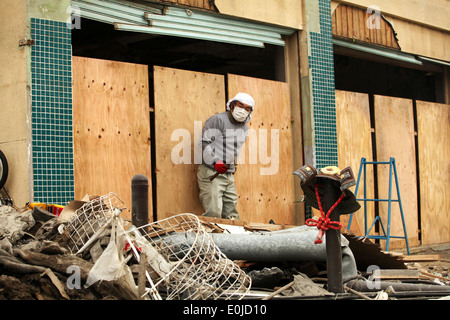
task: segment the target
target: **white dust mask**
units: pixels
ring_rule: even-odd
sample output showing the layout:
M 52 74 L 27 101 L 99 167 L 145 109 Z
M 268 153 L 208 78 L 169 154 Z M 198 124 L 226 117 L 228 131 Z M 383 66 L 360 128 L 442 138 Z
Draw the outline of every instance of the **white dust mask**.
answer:
M 238 122 L 244 122 L 247 118 L 249 114 L 249 112 L 244 109 L 239 107 L 235 107 L 232 113 L 233 118 Z

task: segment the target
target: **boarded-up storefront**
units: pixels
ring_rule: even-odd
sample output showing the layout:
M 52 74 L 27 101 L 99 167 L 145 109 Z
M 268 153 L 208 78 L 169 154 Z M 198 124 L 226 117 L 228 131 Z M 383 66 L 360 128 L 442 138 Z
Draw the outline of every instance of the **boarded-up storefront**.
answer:
M 362 157 L 379 162 L 388 161 L 391 157 L 395 158 L 406 228 L 410 246 L 420 245 L 420 241 L 424 244 L 450 242 L 449 233 L 450 218 L 446 210 L 450 205 L 450 193 L 445 186 L 450 174 L 448 162 L 450 146 L 449 133 L 450 128 L 449 105 L 417 101 L 406 99 L 375 95 L 371 97 L 367 94 L 344 91 L 336 91 L 338 128 L 339 162 L 341 167 L 351 165 L 357 178 Z M 372 167 L 368 165 L 367 178 L 367 199 L 387 199 L 389 192 L 389 165 L 378 165 L 375 176 Z M 386 231 L 388 214 L 388 202 L 379 202 L 377 213 L 372 202 L 368 202 L 368 227 L 372 224 L 375 215 L 379 215 Z M 392 202 L 390 236 L 404 236 L 402 221 L 398 203 Z M 351 231 L 359 235 L 364 233 L 364 212 L 362 208 L 354 214 Z M 406 242 L 402 239 L 391 239 L 390 248 L 404 248 Z M 393 179 L 392 188 L 392 199 L 397 199 L 396 185 Z M 363 199 L 363 185 L 362 181 L 356 198 Z M 383 235 L 382 228 L 377 233 Z
M 213 114 L 225 111 L 225 102 L 239 92 L 247 92 L 255 98 L 256 106 L 249 127 L 249 134 L 238 162 L 238 170 L 235 176 L 239 199 L 238 208 L 241 220 L 252 222 L 290 224 L 294 222 L 294 190 L 290 101 L 288 83 L 233 75 L 226 76 L 162 67 L 154 67 L 152 76 L 154 88 L 147 89 L 148 70 L 146 66 L 93 59 L 74 57 L 75 68 L 74 77 L 75 102 L 74 109 L 76 166 L 76 194 L 79 199 L 86 194 L 102 194 L 113 191 L 131 208 L 130 180 L 135 174 L 144 174 L 152 181 L 151 152 L 155 158 L 155 184 L 149 189 L 157 219 L 163 219 L 177 214 L 189 212 L 200 216 L 203 212 L 198 196 L 197 169 L 202 160 L 198 144 L 204 122 Z M 154 90 L 154 123 L 150 122 L 148 94 Z M 151 126 L 154 126 L 155 136 L 150 138 Z
M 292 137 L 289 124 L 290 120 L 289 89 L 286 83 L 232 75 L 227 76 L 228 92 L 225 92 L 225 80 L 223 76 L 166 68 L 155 67 L 155 125 L 157 210 L 159 219 L 186 211 L 202 214 L 203 210 L 198 199 L 198 190 L 196 174 L 198 165 L 201 161 L 201 151 L 198 147 L 202 127 L 207 118 L 216 113 L 225 111 L 225 102 L 239 92 L 247 92 L 255 98 L 256 106 L 249 127 L 249 134 L 238 161 L 238 168 L 235 176 L 237 192 L 239 197 L 238 208 L 241 220 L 255 222 L 269 223 L 271 220 L 281 224 L 293 224 L 293 192 Z M 190 151 L 188 156 L 184 153 Z

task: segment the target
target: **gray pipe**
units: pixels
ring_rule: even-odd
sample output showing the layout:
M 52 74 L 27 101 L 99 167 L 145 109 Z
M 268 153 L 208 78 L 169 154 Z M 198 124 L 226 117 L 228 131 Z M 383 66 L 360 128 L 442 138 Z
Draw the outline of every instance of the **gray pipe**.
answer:
M 375 284 L 374 282 L 366 280 L 354 280 L 345 284 L 349 287 L 357 291 L 362 292 L 375 292 L 383 290 L 387 290 L 391 286 L 395 292 L 401 292 L 405 291 L 414 292 L 418 292 L 418 296 L 420 292 L 446 292 L 450 294 L 450 287 L 446 286 L 430 284 L 412 283 L 402 283 L 390 281 L 380 281 Z
M 229 259 L 234 260 L 269 261 L 296 261 L 300 262 L 304 261 L 327 262 L 326 241 L 326 235 L 322 244 L 313 244 L 319 232 L 316 227 L 301 226 L 294 228 L 272 232 L 256 232 L 248 234 L 229 234 L 221 233 L 212 234 L 215 243 L 219 248 Z M 352 252 L 348 246 L 348 240 L 341 235 L 343 281 L 348 281 L 357 277 L 357 269 L 355 260 Z
M 326 262 L 327 258 L 326 247 L 326 235 L 322 244 L 313 244 L 318 234 L 318 229 L 314 227 L 301 226 L 289 229 L 271 232 L 256 232 L 245 234 L 237 234 L 215 233 L 210 234 L 218 248 L 231 260 L 269 261 L 274 262 L 280 261 L 297 262 L 309 261 L 322 262 Z M 355 260 L 352 252 L 348 246 L 348 240 L 341 235 L 342 256 L 343 278 L 343 282 L 348 281 L 357 277 L 357 269 Z M 186 243 L 186 241 L 194 241 L 192 234 L 186 233 L 181 233 L 177 236 L 172 235 L 170 243 Z M 177 240 L 178 236 L 183 238 Z

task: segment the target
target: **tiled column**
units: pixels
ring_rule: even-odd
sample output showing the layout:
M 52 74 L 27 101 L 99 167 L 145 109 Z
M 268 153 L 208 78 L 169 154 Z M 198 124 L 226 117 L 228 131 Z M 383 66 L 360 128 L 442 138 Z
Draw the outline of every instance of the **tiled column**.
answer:
M 31 138 L 33 175 L 32 176 L 33 201 L 55 204 L 65 204 L 74 198 L 73 145 L 71 61 L 72 57 L 71 42 L 71 29 L 67 27 L 66 22 L 36 18 L 30 18 L 31 39 L 35 40 L 31 50 Z
M 303 101 L 303 107 L 304 111 L 310 117 L 304 117 L 305 121 L 304 128 L 308 128 L 310 132 L 305 133 L 307 150 L 305 158 L 308 163 L 313 165 L 319 169 L 330 165 L 337 166 L 338 162 L 336 116 L 335 95 L 334 66 L 330 0 L 305 0 L 305 9 L 308 13 L 306 16 L 305 40 L 308 51 L 308 72 L 302 76 L 303 87 L 308 89 L 304 93 L 306 97 Z
M 334 75 L 334 62 L 333 53 L 332 34 L 330 0 L 319 0 L 320 29 L 320 33 L 311 32 L 310 36 L 311 42 L 311 55 L 309 61 L 312 79 L 312 84 L 314 116 L 315 139 L 316 167 L 320 168 L 331 165 L 338 166 L 337 132 L 336 123 L 335 88 Z
M 301 58 L 304 64 L 301 70 L 302 88 L 303 130 L 305 158 L 305 163 L 320 169 L 326 166 L 338 166 L 338 158 L 335 95 L 334 64 L 332 37 L 331 10 L 331 0 L 304 0 L 304 13 L 305 28 L 301 36 Z M 311 218 L 311 208 L 306 205 L 306 218 Z

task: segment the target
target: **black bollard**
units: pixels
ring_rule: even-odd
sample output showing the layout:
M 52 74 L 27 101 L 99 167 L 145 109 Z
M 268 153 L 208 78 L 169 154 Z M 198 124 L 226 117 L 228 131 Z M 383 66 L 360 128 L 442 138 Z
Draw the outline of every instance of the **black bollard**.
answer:
M 149 199 L 148 192 L 149 186 L 147 176 L 139 174 L 132 177 L 131 187 L 132 209 L 132 224 L 138 228 L 148 224 L 149 222 L 148 203 Z
M 328 291 L 335 293 L 344 293 L 343 282 L 342 259 L 341 234 L 340 230 L 330 229 L 325 232 L 326 245 L 327 263 Z M 321 200 L 324 213 L 326 214 L 329 210 L 339 199 L 342 193 L 340 189 L 340 183 L 334 180 L 327 178 L 318 178 L 318 182 L 322 185 L 322 191 L 323 197 Z M 336 209 L 329 214 L 330 221 L 340 221 L 340 216 Z

